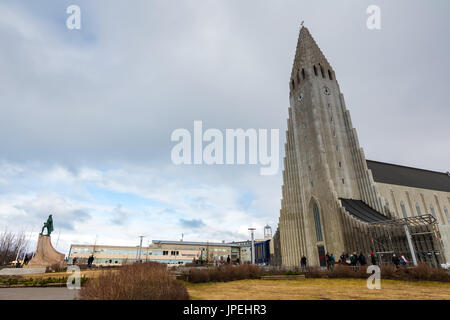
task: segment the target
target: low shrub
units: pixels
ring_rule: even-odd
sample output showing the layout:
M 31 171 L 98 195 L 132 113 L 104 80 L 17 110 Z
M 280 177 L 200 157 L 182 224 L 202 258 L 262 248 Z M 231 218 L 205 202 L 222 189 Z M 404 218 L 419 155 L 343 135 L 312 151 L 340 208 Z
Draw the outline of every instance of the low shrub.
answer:
M 327 271 L 327 274 L 329 278 L 367 278 L 368 276 L 367 271 L 367 267 L 366 266 L 362 266 L 357 268 L 353 268 L 349 266 L 341 265 L 335 265 L 331 270 Z
M 80 299 L 87 300 L 185 300 L 190 298 L 184 285 L 173 278 L 165 264 L 161 264 L 156 262 L 147 262 L 145 263 L 137 263 L 125 265 L 116 271 L 110 270 L 105 270 L 97 277 L 89 280 L 82 288 L 80 294 Z
M 441 268 L 434 268 L 425 263 L 420 263 L 416 266 L 412 267 L 397 267 L 393 265 L 384 265 L 380 266 L 381 272 L 381 279 L 399 280 L 406 281 L 433 281 L 450 282 L 450 272 Z M 308 268 L 305 272 L 306 278 L 352 278 L 367 279 L 369 275 L 367 272 L 367 266 L 363 266 L 353 267 L 341 265 L 336 265 L 330 270 L 325 270 L 318 268 Z
M 202 269 L 196 268 L 191 268 L 188 272 L 184 273 L 182 278 L 187 281 L 193 283 L 220 282 L 224 282 L 231 281 L 249 279 L 257 279 L 261 277 L 266 272 L 260 267 L 255 265 L 245 264 L 236 266 L 228 265 L 218 267 L 206 268 Z

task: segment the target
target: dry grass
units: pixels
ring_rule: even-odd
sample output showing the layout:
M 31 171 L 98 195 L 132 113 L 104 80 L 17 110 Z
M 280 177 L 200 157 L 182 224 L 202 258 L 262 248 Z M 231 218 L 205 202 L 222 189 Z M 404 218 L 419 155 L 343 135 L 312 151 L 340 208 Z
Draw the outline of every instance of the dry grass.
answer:
M 379 300 L 434 300 L 441 299 L 450 300 L 450 284 L 437 282 L 410 282 L 391 280 L 381 280 L 381 290 L 369 290 L 366 285 L 366 280 L 360 279 L 305 279 L 301 280 L 245 280 L 229 282 L 198 284 L 186 284 L 191 299 L 210 300 L 320 300 L 366 300 L 370 299 Z
M 224 282 L 227 281 L 250 279 L 258 279 L 264 271 L 261 267 L 255 265 L 247 264 L 235 266 L 228 265 L 217 267 L 213 267 L 206 269 L 200 269 L 192 268 L 186 272 L 182 275 L 182 279 L 190 282 L 191 283 Z
M 82 287 L 80 294 L 80 298 L 86 300 L 184 300 L 189 299 L 189 295 L 183 284 L 176 280 L 174 278 L 167 269 L 166 265 L 155 262 L 150 262 L 146 263 L 137 263 L 123 266 L 118 270 L 106 270 L 96 277 L 87 281 L 86 285 Z

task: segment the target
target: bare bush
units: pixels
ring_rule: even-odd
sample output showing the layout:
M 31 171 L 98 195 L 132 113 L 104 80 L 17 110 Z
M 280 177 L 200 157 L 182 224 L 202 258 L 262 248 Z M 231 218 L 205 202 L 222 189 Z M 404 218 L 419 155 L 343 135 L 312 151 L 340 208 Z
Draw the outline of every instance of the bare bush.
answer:
M 233 281 L 237 280 L 252 279 L 258 279 L 265 273 L 264 269 L 258 266 L 249 264 L 246 264 L 237 266 L 228 265 L 204 269 L 191 268 L 188 272 L 184 274 L 184 279 L 192 283 L 219 282 Z
M 0 265 L 6 265 L 12 261 L 14 261 L 20 249 L 20 258 L 25 251 L 26 251 L 28 244 L 26 237 L 24 232 L 15 233 L 5 230 L 0 235 Z
M 450 282 L 450 272 L 440 268 L 434 268 L 425 263 L 420 263 L 416 266 L 412 267 L 398 267 L 389 264 L 380 266 L 381 272 L 381 278 L 384 279 L 408 281 L 433 281 Z M 308 268 L 305 273 L 307 278 L 354 278 L 365 279 L 369 276 L 367 273 L 367 266 L 363 266 L 353 267 L 340 265 L 336 265 L 332 270 L 321 270 L 317 268 Z
M 156 262 L 147 262 L 145 263 L 138 263 L 126 265 L 117 270 L 109 270 L 103 271 L 97 278 L 89 279 L 84 287 L 82 287 L 80 294 L 80 299 L 87 300 L 185 300 L 190 298 L 183 284 L 179 282 L 172 277 L 165 264 L 161 264 Z

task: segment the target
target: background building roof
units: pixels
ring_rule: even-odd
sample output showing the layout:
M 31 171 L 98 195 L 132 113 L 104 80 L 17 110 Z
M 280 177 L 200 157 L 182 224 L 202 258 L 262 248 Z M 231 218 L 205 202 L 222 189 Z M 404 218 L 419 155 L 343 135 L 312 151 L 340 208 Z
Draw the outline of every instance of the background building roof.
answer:
M 370 160 L 367 160 L 367 166 L 372 171 L 373 177 L 376 182 L 390 184 L 427 189 L 435 190 L 439 191 L 450 192 L 450 176 L 446 173 L 439 172 L 415 168 L 393 164 Z

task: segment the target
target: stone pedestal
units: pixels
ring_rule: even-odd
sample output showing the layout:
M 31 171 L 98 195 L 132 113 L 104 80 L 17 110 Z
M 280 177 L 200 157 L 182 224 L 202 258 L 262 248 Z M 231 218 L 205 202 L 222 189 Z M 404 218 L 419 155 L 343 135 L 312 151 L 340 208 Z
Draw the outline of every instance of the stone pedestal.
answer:
M 65 255 L 56 251 L 53 247 L 51 243 L 51 237 L 49 236 L 39 235 L 37 247 L 35 255 L 24 268 L 43 268 L 50 267 L 58 265 L 60 267 L 65 266 Z

